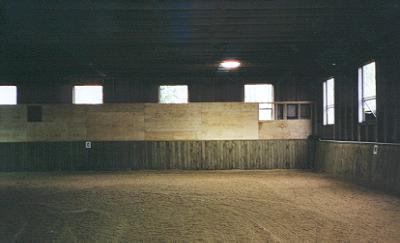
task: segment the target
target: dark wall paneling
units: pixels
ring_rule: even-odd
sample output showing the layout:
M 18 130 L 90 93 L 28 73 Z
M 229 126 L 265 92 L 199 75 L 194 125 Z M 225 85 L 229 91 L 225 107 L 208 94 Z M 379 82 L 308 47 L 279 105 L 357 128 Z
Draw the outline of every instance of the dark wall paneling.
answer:
M 313 96 L 315 87 L 311 87 L 310 80 L 308 80 L 303 77 L 298 79 L 291 77 L 286 80 L 282 80 L 277 82 L 274 86 L 275 90 L 274 97 L 276 101 L 312 101 L 316 98 Z
M 218 102 L 230 102 L 239 101 L 237 102 L 243 101 L 243 92 L 244 88 L 243 86 L 243 82 L 238 81 L 234 80 L 227 80 L 226 79 L 219 81 L 215 81 L 214 90 L 215 101 Z
M 212 80 L 204 80 L 206 81 L 198 82 L 192 82 L 189 86 L 189 98 L 190 102 L 194 102 L 211 101 L 211 102 L 215 101 L 215 82 Z
M 358 68 L 362 63 L 349 67 L 332 71 L 316 85 L 318 89 L 315 96 L 317 101 L 317 128 L 315 130 L 317 135 L 324 139 L 380 142 L 400 142 L 400 135 L 398 131 L 399 126 L 400 114 L 398 103 L 400 99 L 400 78 L 399 59 L 392 54 L 384 53 L 375 59 L 377 76 L 377 117 L 376 121 L 362 124 L 358 123 Z M 322 123 L 322 81 L 333 76 L 335 79 L 335 125 L 324 126 Z M 369 59 L 363 59 L 368 61 Z
M 378 144 L 378 151 L 377 155 L 373 155 L 373 149 L 375 144 L 370 143 L 355 143 L 337 142 L 322 141 L 317 142 L 316 151 L 315 166 L 317 170 L 326 172 L 336 176 L 342 177 L 350 180 L 376 188 L 394 192 L 400 194 L 400 165 L 399 161 L 400 153 L 400 144 Z
M 72 103 L 72 85 L 66 85 L 54 83 L 55 84 L 47 84 L 38 82 L 40 83 L 23 83 L 17 85 L 17 95 L 18 103 L 23 104 L 44 104 L 65 103 Z
M 217 141 L 156 141 L 92 142 L 92 149 L 86 149 L 84 142 L 47 142 L 15 143 L 0 143 L 0 171 L 27 171 L 92 170 L 157 169 L 273 169 L 306 169 L 309 157 L 307 140 L 219 140 Z
M 118 103 L 141 102 L 158 102 L 158 89 L 159 83 L 152 81 L 144 80 L 140 80 L 132 79 L 134 80 L 122 79 L 113 79 L 104 84 L 104 91 L 105 97 L 104 102 L 109 103 Z
M 210 78 L 210 79 L 190 77 L 186 79 L 159 78 L 155 80 L 118 78 L 100 77 L 92 78 L 80 78 L 78 79 L 70 78 L 66 81 L 55 80 L 53 83 L 43 82 L 23 82 L 18 84 L 18 103 L 23 104 L 41 104 L 62 103 L 70 104 L 72 101 L 72 88 L 74 85 L 93 84 L 99 84 L 103 85 L 104 103 L 125 103 L 158 102 L 159 85 L 174 84 L 185 84 L 189 86 L 189 102 L 240 102 L 244 100 L 244 84 L 251 83 L 270 83 L 274 84 L 275 92 L 275 100 L 279 101 L 314 100 L 310 91 L 312 87 L 304 82 L 297 83 L 294 81 L 278 81 L 269 79 L 256 81 L 249 79 L 236 77 L 232 78 L 228 77 Z

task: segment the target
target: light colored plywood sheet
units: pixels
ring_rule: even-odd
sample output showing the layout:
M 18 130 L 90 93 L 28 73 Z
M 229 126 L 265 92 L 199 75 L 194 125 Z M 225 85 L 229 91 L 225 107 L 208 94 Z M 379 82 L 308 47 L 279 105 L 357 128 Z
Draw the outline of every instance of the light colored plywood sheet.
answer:
M 190 104 L 145 104 L 145 140 L 169 140 L 180 139 L 185 140 L 196 139 L 200 139 L 199 134 L 201 127 L 201 104 L 194 103 Z
M 117 104 L 95 105 L 43 105 L 43 121 L 27 123 L 26 118 L 26 105 L 8 106 L 0 106 L 0 141 L 65 141 L 90 140 L 209 140 L 236 139 L 305 139 L 311 134 L 311 122 L 306 120 L 298 120 L 258 122 L 258 105 L 249 103 L 213 103 L 170 104 Z
M 28 123 L 28 135 L 31 140 L 38 140 L 42 136 L 42 140 L 49 141 L 72 141 L 85 140 L 87 133 L 86 125 L 87 115 L 87 111 L 86 107 L 82 106 L 70 105 L 42 105 L 42 122 L 38 122 Z
M 144 105 L 146 104 L 142 103 L 108 103 L 110 104 L 92 105 L 80 105 L 76 107 L 80 106 L 85 108 L 88 112 L 130 112 L 137 113 L 135 112 L 143 113 Z
M 202 126 L 202 139 L 212 140 L 221 139 L 258 139 L 258 105 L 249 103 L 202 103 L 202 110 L 201 114 Z
M 262 139 L 306 139 L 312 132 L 312 127 L 311 120 L 276 120 L 274 121 L 267 121 L 259 123 L 259 138 Z
M 88 112 L 87 117 L 87 139 L 92 140 L 144 140 L 144 121 L 143 110 L 137 109 L 130 112 L 124 111 L 126 112 Z
M 24 105 L 0 105 L 0 124 L 6 124 L 18 122 L 25 122 L 26 120 L 26 106 Z
M 42 121 L 45 122 L 68 123 L 86 123 L 86 119 L 87 109 L 85 106 L 67 105 L 43 105 L 42 108 Z
M 0 126 L 0 142 L 13 142 L 26 141 L 27 139 L 27 130 L 25 124 L 26 123 L 19 122 L 15 122 L 13 123 L 1 123 Z
M 80 141 L 86 139 L 86 126 L 83 124 L 73 124 L 50 122 L 36 122 L 34 123 L 28 123 L 25 125 L 27 129 L 27 141 Z
M 0 105 L 0 142 L 13 142 L 26 141 L 27 137 L 27 130 L 25 125 L 26 123 L 26 105 Z
M 163 131 L 165 132 L 146 132 L 145 135 L 145 139 L 149 141 L 156 141 L 181 140 L 201 140 L 201 133 L 197 131 L 175 131 L 169 132 Z

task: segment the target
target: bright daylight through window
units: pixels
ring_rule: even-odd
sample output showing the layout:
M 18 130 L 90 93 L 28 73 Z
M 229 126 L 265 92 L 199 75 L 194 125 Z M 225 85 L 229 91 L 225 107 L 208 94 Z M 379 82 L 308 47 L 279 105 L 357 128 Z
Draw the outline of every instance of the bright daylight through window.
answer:
M 99 85 L 87 85 L 83 86 L 74 86 L 73 91 L 73 104 L 102 104 L 103 102 L 103 87 Z
M 0 105 L 13 105 L 17 104 L 17 87 L 15 86 L 0 86 Z
M 159 91 L 159 102 L 162 103 L 188 103 L 188 86 L 186 85 L 161 85 Z
M 323 124 L 326 125 L 331 125 L 335 123 L 335 105 L 334 78 L 332 78 L 322 83 L 324 84 L 323 85 Z
M 376 67 L 375 62 L 372 62 L 359 68 L 358 75 L 358 91 L 359 113 L 359 121 L 360 123 L 365 121 L 374 120 L 376 119 Z
M 259 104 L 259 120 L 272 120 L 273 118 L 273 106 L 272 102 L 274 101 L 273 86 L 274 85 L 268 84 L 249 84 L 244 86 L 245 92 L 245 102 L 258 102 Z

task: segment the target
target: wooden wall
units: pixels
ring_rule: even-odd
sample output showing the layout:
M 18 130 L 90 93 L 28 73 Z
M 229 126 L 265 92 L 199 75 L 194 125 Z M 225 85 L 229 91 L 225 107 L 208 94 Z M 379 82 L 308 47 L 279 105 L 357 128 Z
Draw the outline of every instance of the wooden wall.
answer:
M 400 165 L 399 161 L 400 155 L 400 144 L 378 144 L 378 154 L 373 155 L 374 143 L 359 143 L 324 141 L 319 141 L 316 146 L 315 167 L 317 170 L 326 172 L 336 176 L 342 177 L 350 180 L 376 188 L 394 192 L 400 194 Z
M 0 143 L 0 171 L 42 171 L 65 170 L 108 170 L 131 169 L 300 169 L 307 168 L 308 155 L 307 140 L 239 140 L 233 141 L 221 140 L 219 141 L 105 141 L 92 143 L 92 149 L 86 149 L 84 141 L 68 142 L 32 142 L 10 143 Z
M 304 139 L 309 137 L 312 133 L 312 124 L 310 120 L 301 119 L 299 120 L 280 120 L 264 121 L 259 123 L 259 139 L 280 139 L 284 138 L 299 139 Z
M 200 103 L 196 102 L 187 104 L 167 104 L 145 103 L 117 104 L 89 105 L 42 105 L 42 122 L 27 122 L 27 105 L 5 106 L 0 106 L 0 142 L 49 141 L 77 141 L 86 140 L 103 141 L 150 140 L 154 141 L 163 140 L 211 140 L 264 139 L 306 139 L 311 133 L 311 129 L 306 128 L 311 126 L 311 120 L 296 120 L 276 122 L 268 122 L 258 123 L 258 104 L 254 103 L 232 102 L 217 102 Z M 287 124 L 277 129 L 276 125 L 282 123 Z M 299 129 L 300 124 L 304 129 Z
M 315 99 L 317 110 L 317 120 L 314 129 L 314 133 L 324 139 L 352 141 L 369 141 L 371 142 L 400 143 L 400 108 L 398 104 L 400 100 L 400 50 L 396 47 L 388 45 L 383 49 L 371 50 L 371 55 L 344 63 L 345 64 L 335 68 L 331 67 L 316 85 L 316 90 Z M 377 109 L 377 121 L 358 123 L 358 67 L 374 59 L 376 63 Z M 322 82 L 331 77 L 335 77 L 335 124 L 324 126 L 322 123 Z

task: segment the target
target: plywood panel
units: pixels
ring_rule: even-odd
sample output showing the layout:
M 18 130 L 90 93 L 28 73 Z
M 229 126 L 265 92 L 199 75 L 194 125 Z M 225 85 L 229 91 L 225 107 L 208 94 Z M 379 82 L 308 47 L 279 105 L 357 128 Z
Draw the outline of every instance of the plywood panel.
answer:
M 225 139 L 258 139 L 258 105 L 249 103 L 216 103 L 210 104 L 206 103 L 202 103 L 201 116 L 201 137 L 206 140 Z
M 26 106 L 24 105 L 17 105 L 19 106 L 11 105 L 0 105 L 0 124 L 4 124 L 16 122 L 26 121 Z
M 95 106 L 88 106 L 86 128 L 87 126 L 87 140 L 144 140 L 144 104 L 105 104 L 107 105 Z
M 146 140 L 170 140 L 183 139 L 187 140 L 194 139 L 201 139 L 200 135 L 201 123 L 201 104 L 192 103 L 190 104 L 145 104 L 145 136 Z
M 259 138 L 262 139 L 307 139 L 312 133 L 312 125 L 311 120 L 275 120 L 273 121 L 265 121 L 259 123 Z
M 26 122 L 26 106 L 0 106 L 0 141 L 8 142 L 29 141 L 71 141 L 92 140 L 96 141 L 103 140 L 112 141 L 145 140 L 155 141 L 164 140 L 223 140 L 252 139 L 305 139 L 311 131 L 310 121 L 285 121 L 284 125 L 279 121 L 258 123 L 258 104 L 233 102 L 231 103 L 200 103 L 178 104 L 116 104 L 94 105 L 42 105 L 43 114 L 41 122 Z
M 0 141 L 7 141 L 9 142 L 17 140 L 19 141 L 23 141 L 27 139 L 25 124 L 26 122 L 26 106 L 22 105 L 16 106 L 4 105 L 0 105 Z
M 27 139 L 27 133 L 26 124 L 21 122 L 4 122 L 0 124 L 0 141 L 6 142 L 21 141 L 26 141 Z
M 63 105 L 42 105 L 42 122 L 36 122 L 26 123 L 27 135 L 27 141 L 68 141 L 85 140 L 87 135 L 86 122 L 87 116 L 86 116 L 86 106 Z
M 87 117 L 87 121 L 86 125 L 87 129 L 87 139 L 92 140 L 144 140 L 144 118 L 142 112 L 88 112 Z
M 65 123 L 69 123 L 80 124 L 78 123 L 84 124 L 86 123 L 87 115 L 86 117 L 87 111 L 87 106 L 75 105 L 43 105 L 42 108 L 42 121 L 45 122 Z

